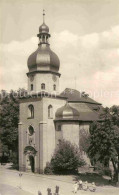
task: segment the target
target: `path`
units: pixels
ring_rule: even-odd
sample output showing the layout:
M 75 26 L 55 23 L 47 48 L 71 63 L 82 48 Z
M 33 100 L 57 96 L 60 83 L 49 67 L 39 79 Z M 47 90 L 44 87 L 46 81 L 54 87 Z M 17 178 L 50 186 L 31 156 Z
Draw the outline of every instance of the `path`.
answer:
M 6 185 L 6 184 L 10 186 L 14 187 L 18 189 L 20 184 L 23 190 L 31 193 L 34 195 L 38 195 L 38 191 L 39 189 L 42 193 L 42 195 L 47 195 L 47 188 L 51 188 L 52 190 L 53 193 L 57 184 L 60 188 L 60 195 L 73 195 L 72 189 L 73 191 L 73 185 L 74 181 L 73 180 L 73 176 L 49 176 L 36 174 L 28 173 L 23 173 L 22 179 L 21 180 L 21 184 L 20 183 L 19 172 L 17 171 L 9 170 L 2 166 L 1 168 L 0 166 L 0 183 Z M 114 187 L 110 186 L 106 186 L 102 187 L 97 187 L 97 191 L 96 189 L 95 195 L 118 195 L 119 193 L 119 188 Z M 82 191 L 78 191 L 77 195 L 79 194 L 82 195 L 92 195 L 93 193 L 94 192 L 86 191 L 88 192 Z M 6 194 L 1 194 L 4 195 L 8 195 Z M 15 195 L 15 192 L 14 194 L 11 195 Z M 26 193 L 25 195 L 27 195 Z
M 27 192 L 15 187 L 13 187 L 9 185 L 4 184 L 0 184 L 0 195 L 33 195 L 31 193 Z

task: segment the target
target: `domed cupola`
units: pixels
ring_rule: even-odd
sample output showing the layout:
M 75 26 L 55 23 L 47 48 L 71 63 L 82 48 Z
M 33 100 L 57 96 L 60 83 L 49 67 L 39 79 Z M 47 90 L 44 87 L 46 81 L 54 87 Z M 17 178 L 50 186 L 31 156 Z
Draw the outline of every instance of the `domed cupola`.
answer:
M 39 28 L 39 33 L 49 33 L 49 28 L 43 21 L 43 23 Z
M 49 27 L 45 24 L 45 18 L 44 20 L 45 14 L 43 11 L 43 23 L 39 28 L 39 34 L 37 35 L 39 38 L 39 40 L 38 49 L 29 56 L 27 64 L 28 64 L 28 66 L 29 72 L 33 72 L 36 71 L 41 72 L 39 71 L 46 72 L 50 72 L 58 74 L 56 75 L 61 75 L 57 72 L 59 71 L 60 63 L 58 56 L 50 49 L 49 39 L 50 37 L 49 31 Z
M 64 106 L 58 109 L 57 110 L 55 116 L 55 120 L 70 120 L 68 119 L 73 120 L 78 120 L 79 119 L 79 115 L 80 115 L 78 111 L 74 108 L 69 105 L 69 103 L 66 103 Z

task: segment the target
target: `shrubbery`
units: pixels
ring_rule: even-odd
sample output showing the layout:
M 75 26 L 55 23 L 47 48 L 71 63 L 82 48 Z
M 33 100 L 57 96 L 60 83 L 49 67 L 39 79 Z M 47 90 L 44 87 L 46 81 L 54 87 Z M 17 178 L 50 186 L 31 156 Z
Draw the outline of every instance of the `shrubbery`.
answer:
M 112 173 L 110 168 L 109 167 L 105 167 L 102 163 L 98 162 L 95 164 L 95 169 L 94 167 L 95 171 L 96 171 L 101 175 L 105 175 L 111 177 L 112 177 Z
M 18 160 L 18 153 L 16 152 L 12 152 L 11 157 L 10 155 L 10 160 L 13 164 L 12 167 L 13 169 L 17 169 L 18 170 L 19 169 Z
M 62 140 L 59 144 L 55 151 L 50 163 L 48 164 L 47 165 L 44 172 L 49 174 L 53 172 L 53 173 L 62 174 L 68 174 L 77 172 L 78 168 L 84 165 L 85 165 L 85 161 L 82 158 L 80 154 L 79 149 L 77 146 L 72 144 L 68 141 Z
M 44 170 L 44 173 L 47 174 L 52 175 L 53 173 L 53 168 L 51 164 L 52 163 L 47 162 L 46 166 Z

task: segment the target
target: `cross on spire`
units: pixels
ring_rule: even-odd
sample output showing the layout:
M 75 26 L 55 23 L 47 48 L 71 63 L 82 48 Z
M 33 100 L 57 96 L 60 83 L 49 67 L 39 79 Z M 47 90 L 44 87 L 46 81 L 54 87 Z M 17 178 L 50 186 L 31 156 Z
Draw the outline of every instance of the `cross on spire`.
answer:
M 45 10 L 43 8 L 43 23 L 45 23 Z

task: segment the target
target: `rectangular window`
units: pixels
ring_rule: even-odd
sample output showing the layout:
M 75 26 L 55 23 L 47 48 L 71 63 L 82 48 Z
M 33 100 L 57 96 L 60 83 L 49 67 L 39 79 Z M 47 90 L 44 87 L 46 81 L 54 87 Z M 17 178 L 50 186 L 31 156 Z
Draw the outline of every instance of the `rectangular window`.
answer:
M 45 90 L 45 84 L 43 82 L 41 85 L 41 89 L 44 90 Z
M 53 87 L 53 90 L 56 91 L 56 85 L 54 83 Z
M 33 91 L 33 84 L 31 84 L 31 91 Z

